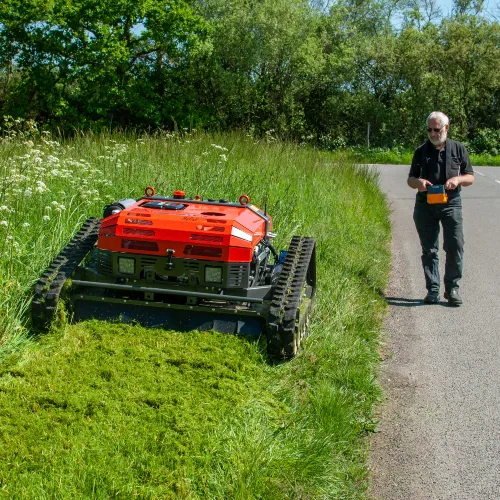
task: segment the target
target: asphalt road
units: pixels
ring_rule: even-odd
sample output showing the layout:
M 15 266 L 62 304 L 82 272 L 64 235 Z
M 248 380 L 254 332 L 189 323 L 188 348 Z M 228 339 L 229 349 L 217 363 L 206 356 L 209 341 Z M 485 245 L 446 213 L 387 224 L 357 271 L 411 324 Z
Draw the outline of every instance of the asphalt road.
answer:
M 380 171 L 382 191 L 386 192 L 392 209 L 393 235 L 393 265 L 391 282 L 386 295 L 390 306 L 387 318 L 383 365 L 380 380 L 386 391 L 386 400 L 379 410 L 379 431 L 371 441 L 371 497 L 383 500 L 399 499 L 412 500 L 450 499 L 457 500 L 500 499 L 500 184 L 500 167 L 475 167 L 475 184 L 462 190 L 465 239 L 464 272 L 460 290 L 465 304 L 459 308 L 448 307 L 444 300 L 435 305 L 424 305 L 422 300 L 426 293 L 420 260 L 421 250 L 412 218 L 415 191 L 406 186 L 409 166 L 378 165 L 373 167 Z M 444 252 L 440 249 L 440 260 L 444 263 Z

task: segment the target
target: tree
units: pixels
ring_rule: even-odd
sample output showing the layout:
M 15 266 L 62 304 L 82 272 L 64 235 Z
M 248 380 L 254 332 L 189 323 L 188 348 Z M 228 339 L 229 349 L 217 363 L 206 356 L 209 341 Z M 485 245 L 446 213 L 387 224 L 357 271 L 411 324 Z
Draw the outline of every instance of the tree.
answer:
M 0 34 L 5 47 L 16 47 L 8 53 L 4 52 L 4 65 L 15 62 L 23 77 L 12 96 L 11 105 L 16 107 L 18 113 L 29 114 L 41 121 L 54 120 L 62 124 L 71 119 L 76 122 L 80 119 L 114 122 L 124 125 L 140 121 L 160 124 L 183 105 L 165 106 L 166 88 L 189 63 L 190 51 L 204 36 L 206 24 L 201 17 L 195 14 L 189 4 L 182 0 L 139 0 L 132 2 L 128 0 L 53 0 L 47 3 L 36 0 L 5 0 L 0 11 Z

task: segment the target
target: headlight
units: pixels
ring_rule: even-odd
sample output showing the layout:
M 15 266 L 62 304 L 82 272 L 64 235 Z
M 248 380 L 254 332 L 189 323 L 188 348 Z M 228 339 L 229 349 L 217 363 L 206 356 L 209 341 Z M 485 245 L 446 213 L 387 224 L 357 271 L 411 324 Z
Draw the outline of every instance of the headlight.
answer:
M 118 260 L 118 270 L 120 274 L 126 274 L 131 275 L 135 274 L 135 259 L 129 258 L 119 257 Z
M 221 283 L 222 281 L 222 269 L 221 267 L 217 267 L 205 266 L 205 282 L 210 283 Z

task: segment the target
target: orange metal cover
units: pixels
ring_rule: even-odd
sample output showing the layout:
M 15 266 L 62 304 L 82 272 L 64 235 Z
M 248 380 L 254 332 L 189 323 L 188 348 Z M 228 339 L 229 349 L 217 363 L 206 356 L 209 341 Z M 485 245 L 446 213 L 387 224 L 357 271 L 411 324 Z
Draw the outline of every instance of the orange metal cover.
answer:
M 255 205 L 235 206 L 223 204 L 204 204 L 189 200 L 164 200 L 168 203 L 188 205 L 183 210 L 170 210 L 142 207 L 152 199 L 144 198 L 133 205 L 103 220 L 99 234 L 98 245 L 99 249 L 120 252 L 167 256 L 167 250 L 173 250 L 175 258 L 187 258 L 225 262 L 248 262 L 252 260 L 253 249 L 265 235 L 265 219 L 256 213 L 258 209 Z M 272 229 L 270 220 L 269 231 Z

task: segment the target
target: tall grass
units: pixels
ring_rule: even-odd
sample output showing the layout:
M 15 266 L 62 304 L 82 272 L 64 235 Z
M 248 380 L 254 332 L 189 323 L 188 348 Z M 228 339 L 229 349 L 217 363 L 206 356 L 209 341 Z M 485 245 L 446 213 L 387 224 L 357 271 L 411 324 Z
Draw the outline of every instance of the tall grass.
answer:
M 371 170 L 354 167 L 349 159 L 274 141 L 270 135 L 264 142 L 242 134 L 216 135 L 196 134 L 152 136 L 87 135 L 59 143 L 48 137 L 35 140 L 6 137 L 0 151 L 1 344 L 0 399 L 0 492 L 14 498 L 271 498 L 361 498 L 367 484 L 363 435 L 373 429 L 372 407 L 380 395 L 375 381 L 378 337 L 385 305 L 382 295 L 389 269 L 389 213 Z M 36 342 L 30 341 L 27 314 L 32 284 L 86 217 L 101 215 L 104 204 L 118 198 L 139 197 L 146 185 L 153 185 L 159 194 L 169 194 L 180 188 L 193 195 L 234 200 L 243 192 L 273 216 L 277 248 L 286 248 L 293 235 L 314 236 L 317 242 L 318 274 L 317 302 L 310 336 L 297 359 L 281 365 L 268 364 L 263 343 L 252 343 L 242 338 L 215 334 L 182 334 L 95 322 L 62 326 Z

